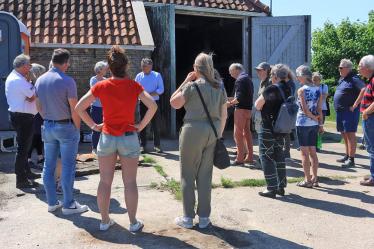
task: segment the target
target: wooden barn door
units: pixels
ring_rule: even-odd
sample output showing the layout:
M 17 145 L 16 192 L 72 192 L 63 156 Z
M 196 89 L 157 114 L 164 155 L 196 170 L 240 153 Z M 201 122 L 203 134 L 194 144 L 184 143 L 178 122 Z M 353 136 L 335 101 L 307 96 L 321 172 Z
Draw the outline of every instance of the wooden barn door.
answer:
M 284 17 L 255 17 L 251 18 L 252 34 L 251 38 L 252 74 L 257 90 L 259 81 L 256 72 L 254 68 L 261 62 L 266 61 L 271 64 L 283 63 L 289 65 L 291 69 L 295 70 L 299 65 L 306 64 L 310 64 L 311 60 L 311 16 L 286 16 Z
M 161 130 L 163 134 L 173 137 L 176 137 L 176 112 L 170 105 L 169 101 L 171 94 L 175 91 L 176 83 L 175 60 L 175 12 L 174 5 L 168 5 L 147 8 L 147 14 L 150 25 L 153 38 L 154 39 L 155 49 L 152 57 L 154 62 L 154 70 L 160 72 L 163 78 L 165 90 L 164 94 L 160 98 L 160 105 L 162 123 Z

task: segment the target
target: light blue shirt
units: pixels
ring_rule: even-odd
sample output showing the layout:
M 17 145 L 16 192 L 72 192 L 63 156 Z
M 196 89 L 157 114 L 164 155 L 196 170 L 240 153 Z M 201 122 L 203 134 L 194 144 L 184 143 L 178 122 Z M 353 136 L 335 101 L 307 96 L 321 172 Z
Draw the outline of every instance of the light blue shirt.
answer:
M 90 82 L 90 88 L 92 88 L 95 84 L 99 82 L 96 76 L 92 76 L 94 77 L 91 77 Z M 92 104 L 92 106 L 98 107 L 102 107 L 100 100 L 97 97 L 96 99 Z M 103 80 L 107 79 L 104 76 Z
M 144 88 L 145 92 L 151 93 L 155 92 L 159 95 L 163 94 L 164 90 L 164 86 L 162 77 L 159 72 L 152 71 L 147 75 L 143 73 L 145 72 L 139 72 L 135 78 L 135 81 L 140 83 Z M 154 101 L 155 100 L 159 100 L 159 96 L 153 96 Z

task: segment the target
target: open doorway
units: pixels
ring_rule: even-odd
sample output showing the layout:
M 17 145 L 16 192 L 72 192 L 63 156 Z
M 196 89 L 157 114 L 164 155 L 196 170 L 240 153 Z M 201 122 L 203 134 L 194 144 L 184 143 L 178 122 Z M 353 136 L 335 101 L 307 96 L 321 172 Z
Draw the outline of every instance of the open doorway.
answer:
M 193 65 L 195 57 L 201 52 L 214 52 L 214 64 L 221 76 L 224 82 L 227 93 L 231 97 L 233 87 L 234 79 L 229 76 L 228 69 L 231 63 L 236 62 L 242 63 L 242 19 L 210 17 L 181 15 L 176 14 L 175 19 L 176 59 L 176 88 L 183 82 L 187 74 L 193 70 Z M 176 111 L 176 128 L 179 129 L 183 123 L 183 119 L 185 112 L 183 108 Z M 232 127 L 229 122 L 228 126 Z

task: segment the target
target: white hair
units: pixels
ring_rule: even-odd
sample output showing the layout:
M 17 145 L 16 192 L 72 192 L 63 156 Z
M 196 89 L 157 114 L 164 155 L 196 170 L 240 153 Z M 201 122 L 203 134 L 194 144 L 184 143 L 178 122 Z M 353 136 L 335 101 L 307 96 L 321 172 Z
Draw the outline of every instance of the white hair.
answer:
M 360 62 L 362 65 L 364 67 L 372 71 L 374 71 L 374 55 L 367 55 L 361 58 Z
M 94 72 L 97 74 L 105 68 L 108 68 L 108 63 L 104 61 L 100 61 L 96 63 L 94 68 Z
M 239 72 L 244 72 L 244 68 L 242 64 L 238 63 L 232 63 L 229 68 L 229 70 L 235 69 L 241 71 Z
M 299 66 L 296 70 L 296 75 L 299 77 L 304 77 L 310 82 L 312 82 L 312 73 L 309 67 L 305 65 L 303 65 Z
M 323 78 L 323 77 L 321 73 L 319 72 L 313 72 L 312 77 L 312 79 L 318 78 L 321 82 Z
M 46 68 L 42 65 L 34 63 L 31 64 L 30 75 L 31 79 L 34 83 L 45 71 L 46 73 Z
M 30 63 L 30 57 L 24 54 L 21 54 L 19 55 L 14 59 L 13 64 L 13 68 L 15 68 L 16 69 L 26 65 L 29 65 Z
M 354 68 L 353 67 L 353 64 L 351 60 L 347 59 L 342 59 L 340 62 L 340 66 L 350 69 Z

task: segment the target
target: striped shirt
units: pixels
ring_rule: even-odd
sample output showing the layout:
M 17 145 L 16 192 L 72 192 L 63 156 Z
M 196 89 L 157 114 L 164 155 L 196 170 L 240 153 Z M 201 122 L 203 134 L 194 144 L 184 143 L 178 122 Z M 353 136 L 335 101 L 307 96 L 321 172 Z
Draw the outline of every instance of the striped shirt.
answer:
M 374 102 L 374 74 L 369 81 L 365 89 L 364 95 L 362 100 L 361 103 L 360 111 L 363 112 Z

